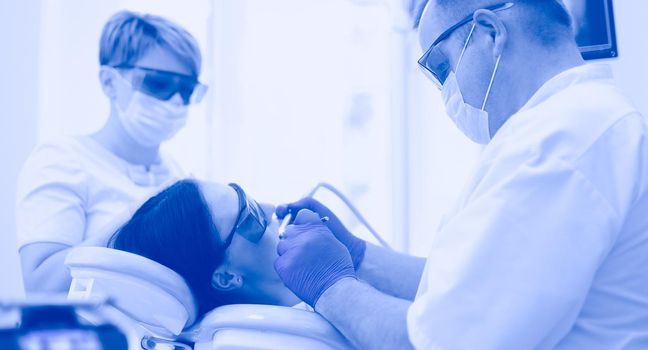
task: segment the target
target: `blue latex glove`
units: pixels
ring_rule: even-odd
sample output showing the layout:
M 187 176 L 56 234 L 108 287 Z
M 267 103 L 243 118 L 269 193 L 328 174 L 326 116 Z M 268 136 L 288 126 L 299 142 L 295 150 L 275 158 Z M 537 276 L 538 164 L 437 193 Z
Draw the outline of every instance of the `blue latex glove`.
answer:
M 305 302 L 314 307 L 322 294 L 339 280 L 348 277 L 356 278 L 355 272 L 350 254 L 344 245 L 338 241 L 329 229 L 321 223 L 319 215 L 309 210 L 304 209 L 298 213 L 292 225 L 287 226 L 283 239 L 278 243 L 277 250 L 279 255 L 274 264 L 275 269 L 286 286 L 296 295 Z
M 358 270 L 365 254 L 366 248 L 366 242 L 356 237 L 347 229 L 333 212 L 325 206 L 316 200 L 310 197 L 306 197 L 296 202 L 283 205 L 279 205 L 276 209 L 276 214 L 279 219 L 282 219 L 291 211 L 293 215 L 303 209 L 307 209 L 318 214 L 321 217 L 328 217 L 329 219 L 325 224 L 340 242 L 345 245 L 352 258 L 354 269 Z

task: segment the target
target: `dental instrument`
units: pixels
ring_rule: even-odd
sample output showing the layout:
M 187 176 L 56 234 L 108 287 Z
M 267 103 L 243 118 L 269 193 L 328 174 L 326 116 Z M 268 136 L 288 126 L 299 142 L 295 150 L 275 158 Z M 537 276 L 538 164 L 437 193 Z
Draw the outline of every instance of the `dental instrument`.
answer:
M 285 215 L 278 229 L 279 238 L 282 239 L 284 238 L 284 234 L 287 226 L 292 219 L 292 214 L 289 210 L 289 213 Z
M 289 213 L 285 216 L 280 225 L 278 229 L 279 238 L 282 239 L 284 238 L 284 234 L 287 226 L 290 222 L 292 219 L 292 213 L 290 210 Z M 331 219 L 327 216 L 325 216 L 320 219 L 322 223 L 326 223 Z
M 328 190 L 339 198 L 351 211 L 357 219 L 381 245 L 387 248 L 392 249 L 391 247 L 378 233 L 369 223 L 360 212 L 343 193 L 336 188 L 332 185 L 325 182 L 321 182 L 312 189 L 307 196 L 312 198 L 319 189 L 323 188 Z

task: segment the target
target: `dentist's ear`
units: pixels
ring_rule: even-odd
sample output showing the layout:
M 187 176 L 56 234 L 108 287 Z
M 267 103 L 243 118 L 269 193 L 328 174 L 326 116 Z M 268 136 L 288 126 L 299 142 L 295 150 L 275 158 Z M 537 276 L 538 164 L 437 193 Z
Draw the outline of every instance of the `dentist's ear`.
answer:
M 115 79 L 114 75 L 116 72 L 114 68 L 106 66 L 100 66 L 99 77 L 102 89 L 105 95 L 111 100 L 116 98 L 116 94 Z
M 474 22 L 481 28 L 486 30 L 490 38 L 493 42 L 493 57 L 500 57 L 508 38 L 508 33 L 504 23 L 493 11 L 482 9 L 475 11 L 473 18 Z
M 235 273 L 230 273 L 225 266 L 220 266 L 213 272 L 211 284 L 213 288 L 219 291 L 231 291 L 239 289 L 243 286 L 244 282 L 242 276 Z

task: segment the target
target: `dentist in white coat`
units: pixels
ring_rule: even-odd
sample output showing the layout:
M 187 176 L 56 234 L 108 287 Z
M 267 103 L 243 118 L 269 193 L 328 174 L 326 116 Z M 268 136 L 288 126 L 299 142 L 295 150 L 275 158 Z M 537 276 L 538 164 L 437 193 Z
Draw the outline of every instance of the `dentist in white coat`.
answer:
M 431 244 L 427 259 L 416 258 L 365 243 L 348 232 L 329 210 L 310 198 L 278 208 L 278 216 L 283 217 L 288 210 L 301 210 L 279 246 L 275 267 L 286 284 L 361 349 L 648 349 L 648 123 L 615 84 L 608 65 L 583 63 L 570 26 L 570 17 L 559 0 L 521 0 L 508 3 L 489 0 L 430 0 L 420 18 L 419 39 L 424 54 L 418 62 L 441 90 L 448 114 L 469 139 L 485 145 L 478 168 Z M 321 224 L 319 216 L 329 216 L 330 220 Z
M 18 180 L 17 211 L 17 237 L 25 287 L 27 293 L 66 292 L 70 283 L 70 276 L 63 262 L 70 248 L 80 245 L 100 246 L 106 244 L 109 237 L 130 215 L 123 215 L 171 181 L 186 176 L 175 161 L 160 149 L 161 144 L 175 135 L 187 122 L 189 105 L 200 100 L 206 88 L 198 80 L 201 68 L 201 52 L 193 36 L 177 24 L 159 16 L 123 11 L 113 15 L 104 27 L 99 46 L 100 80 L 103 91 L 110 102 L 110 113 L 103 127 L 92 135 L 72 136 L 46 141 L 36 147 L 25 164 Z

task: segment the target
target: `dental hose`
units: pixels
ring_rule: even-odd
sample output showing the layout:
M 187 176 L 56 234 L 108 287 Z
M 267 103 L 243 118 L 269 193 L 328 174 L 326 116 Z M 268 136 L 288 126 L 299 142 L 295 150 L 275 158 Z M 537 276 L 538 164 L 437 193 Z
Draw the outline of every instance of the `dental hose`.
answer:
M 307 196 L 308 197 L 312 198 L 317 191 L 321 188 L 323 188 L 329 191 L 335 195 L 349 208 L 356 218 L 370 233 L 381 245 L 389 249 L 393 249 L 391 247 L 377 232 L 369 223 L 361 213 L 343 193 L 329 183 L 322 182 L 316 185 Z

